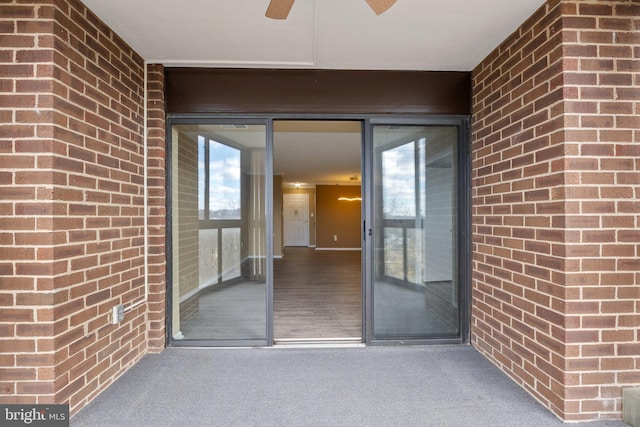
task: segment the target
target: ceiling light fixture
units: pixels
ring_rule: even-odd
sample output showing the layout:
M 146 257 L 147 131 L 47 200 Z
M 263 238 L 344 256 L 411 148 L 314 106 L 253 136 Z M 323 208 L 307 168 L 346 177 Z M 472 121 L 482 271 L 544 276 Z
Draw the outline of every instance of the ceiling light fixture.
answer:
M 362 200 L 361 197 L 347 198 L 349 197 L 339 197 L 338 200 L 341 201 L 360 201 Z

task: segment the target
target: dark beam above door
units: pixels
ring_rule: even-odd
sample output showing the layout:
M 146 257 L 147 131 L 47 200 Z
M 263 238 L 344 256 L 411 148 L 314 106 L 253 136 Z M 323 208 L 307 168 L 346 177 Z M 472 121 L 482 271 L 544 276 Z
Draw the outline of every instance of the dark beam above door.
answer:
M 190 68 L 166 68 L 166 87 L 167 113 L 173 114 L 224 113 L 253 114 L 366 114 L 470 115 L 470 73 L 466 72 L 327 70 L 234 69 Z

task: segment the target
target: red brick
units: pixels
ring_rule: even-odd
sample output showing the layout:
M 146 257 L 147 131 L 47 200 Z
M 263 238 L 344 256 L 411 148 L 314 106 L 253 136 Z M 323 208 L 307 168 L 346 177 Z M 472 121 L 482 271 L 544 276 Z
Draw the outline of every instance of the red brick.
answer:
M 10 52 L 18 64 L 0 64 L 0 101 L 2 106 L 16 108 L 15 116 L 0 111 L 0 118 L 10 123 L 0 126 L 0 137 L 20 138 L 12 147 L 0 142 L 0 153 L 33 153 L 34 156 L 0 155 L 0 165 L 18 170 L 10 174 L 0 173 L 0 183 L 9 186 L 3 195 L 17 202 L 1 204 L 0 210 L 7 206 L 16 217 L 3 218 L 0 227 L 7 231 L 0 236 L 14 236 L 9 243 L 30 246 L 14 249 L 11 259 L 30 258 L 34 250 L 43 262 L 18 262 L 12 265 L 0 265 L 0 272 L 16 277 L 9 283 L 2 280 L 2 289 L 17 290 L 15 304 L 24 305 L 25 309 L 2 309 L 0 320 L 20 323 L 11 327 L 20 337 L 38 337 L 38 351 L 56 351 L 59 359 L 57 377 L 63 379 L 72 366 L 95 365 L 89 357 L 79 363 L 69 363 L 68 354 L 59 347 L 82 341 L 84 328 L 63 332 L 52 328 L 52 319 L 71 319 L 81 325 L 97 315 L 97 307 L 83 312 L 84 299 L 70 300 L 63 287 L 84 287 L 85 271 L 95 266 L 99 256 L 112 250 L 110 244 L 93 246 L 94 254 L 81 262 L 86 243 L 96 240 L 97 231 L 83 230 L 97 210 L 97 205 L 85 202 L 85 188 L 96 189 L 98 179 L 117 177 L 117 188 L 103 191 L 125 191 L 130 193 L 113 200 L 106 198 L 93 201 L 104 204 L 104 227 L 123 227 L 125 235 L 138 236 L 137 228 L 141 223 L 140 175 L 142 168 L 141 137 L 141 108 L 142 60 L 78 2 L 71 6 L 64 0 L 54 6 L 21 6 L 10 10 L 17 16 L 34 18 L 36 9 L 41 21 L 0 22 L 1 31 L 20 32 L 3 38 L 5 51 L 0 52 L 0 62 Z M 83 382 L 54 381 L 52 357 L 27 353 L 36 350 L 31 339 L 10 342 L 26 352 L 13 361 L 25 371 L 14 370 L 15 393 L 67 396 L 79 400 L 96 392 L 95 385 L 89 387 Z M 142 283 L 141 269 L 131 267 L 139 263 L 139 250 L 123 250 L 120 265 L 128 286 L 120 285 L 116 276 L 108 277 L 108 268 L 99 283 L 106 286 L 97 293 L 96 281 L 91 292 L 101 296 L 100 301 L 111 296 L 125 298 L 132 283 Z M 139 350 L 131 347 L 130 342 L 143 343 L 146 327 L 139 322 L 134 329 L 126 328 L 128 337 L 116 351 L 118 357 L 131 363 L 140 357 Z M 106 375 L 110 378 L 122 371 L 119 359 L 101 365 L 94 377 Z M 102 59 L 100 74 L 108 84 L 97 89 L 96 68 L 88 63 L 96 61 L 96 51 L 117 56 Z M 110 108 L 115 128 L 98 115 L 85 117 L 85 111 L 98 111 L 98 104 Z M 25 374 L 35 372 L 30 366 L 42 366 L 42 382 L 24 382 Z M 58 304 L 53 306 L 50 291 L 56 283 Z M 95 125 L 109 131 L 116 130 L 119 135 L 99 134 Z M 117 155 L 99 164 L 98 153 L 110 157 L 112 152 Z M 69 44 L 53 35 L 70 34 Z M 75 353 L 82 354 L 83 345 L 77 344 Z M 96 151 L 93 141 L 99 141 L 102 147 Z M 71 264 L 58 260 L 73 257 Z M 111 209 L 112 202 L 124 204 Z M 99 316 L 106 323 L 106 313 Z
M 640 279 L 640 264 L 637 260 L 637 214 L 640 204 L 636 203 L 639 165 L 636 145 L 640 123 L 635 115 L 640 81 L 634 76 L 639 51 L 630 16 L 638 16 L 628 2 L 572 2 L 549 2 L 473 71 L 474 101 L 472 156 L 474 260 L 473 289 L 474 300 L 473 321 L 482 327 L 472 333 L 472 341 L 493 360 L 510 367 L 507 373 L 527 372 L 534 395 L 566 420 L 589 420 L 610 415 L 600 395 L 600 386 L 617 381 L 615 372 L 599 373 L 600 357 L 607 357 L 608 370 L 637 368 L 624 355 L 638 354 L 637 347 L 600 342 L 637 340 L 640 336 L 631 329 L 639 325 L 635 291 Z M 533 302 L 539 316 L 524 315 L 528 324 L 541 331 L 553 330 L 560 341 L 537 340 L 538 346 L 521 338 L 527 349 L 518 351 L 522 359 L 529 351 L 541 355 L 550 348 L 559 360 L 571 357 L 558 371 L 541 361 L 526 363 L 510 357 L 503 331 L 509 330 L 509 340 L 516 340 L 525 332 L 509 328 L 518 313 L 502 307 L 503 280 L 514 280 L 512 286 L 524 289 L 525 300 L 513 301 L 521 304 Z M 525 120 L 525 127 L 536 131 L 528 135 L 518 133 L 517 145 L 506 139 L 517 120 Z M 563 67 L 542 67 L 533 61 L 517 63 L 509 58 L 531 54 Z M 507 81 L 517 81 L 519 75 L 536 76 L 524 90 L 505 86 Z M 504 272 L 503 265 L 522 265 L 525 276 Z M 595 372 L 581 376 L 564 377 L 564 369 Z M 564 29 L 562 50 L 552 35 Z M 523 115 L 514 113 L 518 105 L 534 106 Z M 545 287 L 548 280 L 571 287 Z M 505 215 L 518 215 L 523 220 L 516 222 Z M 579 406 L 565 399 L 583 399 Z M 565 381 L 584 382 L 575 388 Z M 534 177 L 533 185 L 521 178 Z M 528 156 L 536 161 L 519 161 Z M 611 393 L 620 393 L 614 384 Z M 540 190 L 550 188 L 548 195 Z M 561 343 L 577 343 L 563 347 Z

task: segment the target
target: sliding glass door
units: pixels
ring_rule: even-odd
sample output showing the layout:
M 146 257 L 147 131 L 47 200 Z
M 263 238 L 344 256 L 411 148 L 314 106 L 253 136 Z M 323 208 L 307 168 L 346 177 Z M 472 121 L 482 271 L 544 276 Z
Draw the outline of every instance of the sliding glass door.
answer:
M 413 340 L 441 338 L 458 338 L 461 334 L 459 247 L 460 238 L 459 215 L 459 126 L 402 126 L 381 124 L 372 126 L 373 179 L 372 192 L 373 225 L 371 246 L 372 251 L 371 340 Z
M 171 335 L 175 343 L 207 340 L 221 344 L 242 341 L 242 345 L 268 343 L 268 314 L 267 215 L 267 123 L 194 123 L 175 121 L 171 127 L 171 196 L 170 211 L 171 225 L 172 291 Z
M 183 117 L 169 119 L 168 223 L 170 228 L 169 253 L 169 292 L 170 308 L 168 328 L 172 345 L 248 346 L 271 346 L 274 338 L 274 241 L 282 258 L 282 173 L 274 173 L 273 138 L 273 118 L 223 119 L 192 119 Z M 353 290 L 360 293 L 360 314 L 363 341 L 370 343 L 465 342 L 468 338 L 468 165 L 466 121 L 457 118 L 425 120 L 417 126 L 412 119 L 389 118 L 364 118 L 362 172 L 361 228 L 355 223 L 360 235 L 349 247 L 353 250 L 363 241 L 362 273 Z M 321 220 L 334 215 L 340 208 L 318 197 L 315 201 L 317 213 L 324 209 Z M 335 224 L 329 224 L 326 230 L 315 229 L 330 237 L 328 247 L 344 240 L 344 233 L 337 233 Z M 294 145 L 287 153 L 288 162 L 300 167 L 299 145 Z M 329 276 L 333 271 L 319 269 L 319 275 Z M 299 327 L 299 318 L 290 323 L 294 329 Z M 336 292 L 327 301 L 339 300 Z M 278 183 L 279 192 L 274 192 L 274 182 Z

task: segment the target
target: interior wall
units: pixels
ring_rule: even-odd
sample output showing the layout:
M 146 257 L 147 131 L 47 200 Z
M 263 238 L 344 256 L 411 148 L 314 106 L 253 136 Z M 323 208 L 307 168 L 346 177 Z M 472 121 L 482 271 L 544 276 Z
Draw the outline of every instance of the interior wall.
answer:
M 317 185 L 316 192 L 317 215 L 316 215 L 317 249 L 360 249 L 362 245 L 362 220 L 361 201 L 349 201 L 337 200 L 342 197 L 351 198 L 361 198 L 361 186 Z

